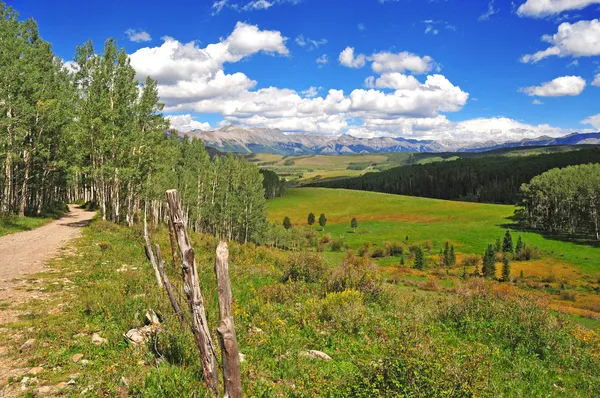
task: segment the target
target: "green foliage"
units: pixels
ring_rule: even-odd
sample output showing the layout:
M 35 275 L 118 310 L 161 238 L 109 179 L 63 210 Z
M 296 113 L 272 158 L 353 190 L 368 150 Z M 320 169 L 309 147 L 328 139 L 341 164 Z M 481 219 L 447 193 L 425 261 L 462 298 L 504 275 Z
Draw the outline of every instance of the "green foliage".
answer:
M 420 246 L 417 246 L 414 253 L 414 267 L 417 269 L 421 270 L 425 268 L 425 262 L 426 262 L 423 250 Z
M 520 192 L 520 205 L 524 207 L 522 213 L 525 222 L 529 227 L 537 228 L 554 233 L 579 234 L 585 234 L 600 241 L 600 163 L 593 163 L 574 166 L 570 166 L 562 169 L 555 168 L 531 179 L 530 184 L 522 184 Z M 597 158 L 594 162 L 598 162 Z
M 515 253 L 519 253 L 523 248 L 524 244 L 523 243 L 522 235 L 520 234 L 519 234 L 516 246 L 515 247 Z
M 341 252 L 344 247 L 344 239 L 342 238 L 336 238 L 338 239 L 333 239 L 330 244 L 331 250 L 333 252 Z
M 539 259 L 541 256 L 541 250 L 537 247 L 530 246 L 525 244 L 523 244 L 522 248 L 517 252 L 515 254 L 515 260 L 520 261 L 526 261 L 534 259 Z
M 510 231 L 511 230 L 507 230 L 505 234 L 502 247 L 502 251 L 505 253 L 511 253 L 514 251 L 512 237 Z
M 298 252 L 300 253 L 290 254 L 287 261 L 287 265 L 282 278 L 282 282 L 293 281 L 302 281 L 310 283 L 318 282 L 322 280 L 326 272 L 327 268 L 321 256 L 315 253 L 307 252 Z
M 324 213 L 322 213 L 319 218 L 319 225 L 324 229 L 327 223 L 327 219 Z
M 507 256 L 504 256 L 503 259 L 502 272 L 501 281 L 505 282 L 509 282 L 510 280 L 510 261 Z
M 295 161 L 292 159 L 286 159 L 284 162 L 284 166 L 291 166 L 295 165 Z
M 260 173 L 263 178 L 263 186 L 265 193 L 265 198 L 270 199 L 283 196 L 285 192 L 285 184 L 284 180 L 279 178 L 276 172 L 264 169 L 260 169 Z
M 399 257 L 403 255 L 404 251 L 404 247 L 401 242 L 393 241 L 391 242 L 385 242 L 384 247 L 385 245 L 385 250 L 387 255 L 394 257 Z
M 309 214 L 307 220 L 309 226 L 312 226 L 314 224 L 315 220 L 315 216 L 312 212 L 310 213 Z
M 285 218 L 284 216 L 283 222 L 282 224 L 285 229 L 288 230 L 291 228 L 292 228 L 292 224 L 290 218 L 286 216 Z
M 484 254 L 482 262 L 482 273 L 484 277 L 489 278 L 496 278 L 496 252 L 493 246 L 490 244 Z
M 352 218 L 351 223 L 351 228 L 355 231 L 358 226 L 358 222 L 356 218 Z
M 433 198 L 454 200 L 512 204 L 517 203 L 521 184 L 529 182 L 532 178 L 554 168 L 597 162 L 600 158 L 600 149 L 593 148 L 559 153 L 543 154 L 530 154 L 526 156 L 507 157 L 503 156 L 487 156 L 479 158 L 458 159 L 454 161 L 396 167 L 376 173 L 368 173 L 358 177 L 332 180 L 315 183 L 310 185 L 320 187 L 354 189 Z M 600 184 L 592 179 L 585 185 L 592 188 Z M 529 196 L 533 201 L 534 195 Z

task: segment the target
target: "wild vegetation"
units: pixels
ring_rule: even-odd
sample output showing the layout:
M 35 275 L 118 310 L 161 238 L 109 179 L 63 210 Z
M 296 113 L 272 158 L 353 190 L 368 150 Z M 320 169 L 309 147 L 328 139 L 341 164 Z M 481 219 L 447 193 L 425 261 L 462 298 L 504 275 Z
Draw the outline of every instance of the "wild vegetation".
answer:
M 450 162 L 424 164 L 393 168 L 379 173 L 368 173 L 360 177 L 315 183 L 310 186 L 353 189 L 442 199 L 511 204 L 517 204 L 520 185 L 529 182 L 532 178 L 553 168 L 600 162 L 600 148 L 592 148 L 575 151 L 515 157 L 499 156 L 490 156 L 479 158 L 458 159 Z
M 591 164 L 567 167 L 563 169 L 553 169 L 533 178 L 530 183 L 522 185 L 520 193 L 521 197 L 520 204 L 523 208 L 522 213 L 525 221 L 529 226 L 552 232 L 558 232 L 573 235 L 578 234 L 591 235 L 600 241 L 600 164 Z
M 51 46 L 39 36 L 35 20 L 20 21 L 16 12 L 0 2 L 0 36 L 4 50 L 0 55 L 0 125 L 8 133 L 0 135 L 0 209 L 4 217 L 49 214 L 66 202 L 82 201 L 98 208 L 101 218 L 130 225 L 141 219 L 141 212 L 148 213 L 153 223 L 164 220 L 166 212 L 164 193 L 166 189 L 177 188 L 181 194 L 187 225 L 197 230 L 240 241 L 256 240 L 266 224 L 265 219 L 263 179 L 257 167 L 240 158 L 228 156 L 209 158 L 202 141 L 167 134 L 168 124 L 160 113 L 163 106 L 159 101 L 156 82 L 149 77 L 140 85 L 124 50 L 118 48 L 114 39 L 107 40 L 102 53 L 97 53 L 90 41 L 76 48 L 75 63 L 67 66 L 52 53 Z

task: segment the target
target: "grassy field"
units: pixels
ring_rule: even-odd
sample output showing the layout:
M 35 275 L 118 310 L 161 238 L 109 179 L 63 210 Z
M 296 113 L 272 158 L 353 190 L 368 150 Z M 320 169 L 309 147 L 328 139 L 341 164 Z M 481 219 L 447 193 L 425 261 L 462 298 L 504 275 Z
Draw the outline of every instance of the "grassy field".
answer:
M 37 228 L 46 224 L 53 220 L 52 218 L 26 217 L 21 218 L 13 217 L 8 218 L 0 218 L 0 236 L 1 236 L 17 232 L 25 231 Z
M 240 349 L 243 354 L 242 377 L 245 396 L 348 397 L 400 396 L 447 397 L 538 397 L 583 397 L 600 395 L 600 335 L 574 325 L 549 309 L 533 295 L 523 295 L 513 288 L 476 278 L 466 281 L 453 277 L 415 276 L 403 283 L 382 281 L 377 270 L 355 257 L 327 266 L 319 256 L 230 243 L 230 271 L 234 300 L 235 327 Z M 25 304 L 2 302 L 4 308 L 20 312 L 18 321 L 4 326 L 8 332 L 0 335 L 0 344 L 8 355 L 19 359 L 27 371 L 8 380 L 8 392 L 34 397 L 40 385 L 55 393 L 69 396 L 212 397 L 202 380 L 198 356 L 189 328 L 178 324 L 164 291 L 157 288 L 149 261 L 145 258 L 140 228 L 127 228 L 96 220 L 72 249 L 51 264 L 50 271 L 31 279 L 31 301 Z M 218 322 L 215 279 L 212 271 L 216 239 L 192 233 L 203 294 L 207 307 L 209 328 L 215 341 Z M 152 308 L 163 318 L 161 330 L 146 343 L 135 348 L 122 337 L 127 330 L 143 326 L 145 309 Z M 167 270 L 179 296 L 183 297 L 180 273 L 170 265 Z M 168 234 L 163 227 L 151 234 L 168 254 Z M 330 361 L 305 357 L 305 350 L 320 350 L 331 356 Z M 106 344 L 94 345 L 90 339 L 94 332 L 107 340 Z M 28 339 L 36 339 L 33 348 L 22 352 L 19 347 Z M 79 353 L 84 359 L 72 360 Z
M 323 212 L 328 220 L 326 231 L 334 237 L 343 236 L 346 244 L 352 248 L 357 248 L 365 242 L 380 244 L 386 241 L 404 241 L 408 235 L 410 243 L 423 243 L 429 240 L 433 246 L 432 252 L 437 253 L 446 241 L 455 245 L 457 252 L 464 253 L 483 254 L 488 244 L 495 242 L 496 238 L 502 237 L 508 226 L 515 228 L 511 219 L 515 210 L 513 206 L 450 201 L 349 190 L 333 190 L 317 188 L 289 189 L 284 197 L 268 201 L 268 218 L 275 222 L 281 222 L 285 216 L 289 216 L 294 225 L 307 225 L 307 216 L 311 211 L 318 217 Z M 578 243 L 554 239 L 537 233 L 513 231 L 514 239 L 521 233 L 526 244 L 537 246 L 545 253 L 546 262 L 550 267 L 559 269 L 562 265 L 573 266 L 579 271 L 592 274 L 600 274 L 600 247 L 593 242 Z M 352 233 L 350 222 L 353 217 L 357 218 L 359 226 L 356 233 Z

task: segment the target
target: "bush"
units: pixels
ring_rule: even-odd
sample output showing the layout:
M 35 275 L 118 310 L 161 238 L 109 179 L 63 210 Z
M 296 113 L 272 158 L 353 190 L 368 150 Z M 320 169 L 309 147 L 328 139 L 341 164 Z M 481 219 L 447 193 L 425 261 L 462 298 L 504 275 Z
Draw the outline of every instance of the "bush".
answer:
M 337 239 L 332 240 L 330 245 L 331 247 L 331 251 L 336 252 L 341 252 L 344 246 L 344 240 L 343 238 L 339 238 Z
M 480 256 L 471 254 L 469 255 L 465 255 L 462 261 L 462 266 L 465 266 L 470 267 L 479 265 L 479 264 L 481 260 Z
M 284 162 L 284 166 L 291 166 L 295 165 L 295 161 L 292 159 L 286 159 Z
M 387 255 L 395 257 L 399 257 L 403 255 L 404 251 L 404 249 L 403 245 L 399 242 L 385 242 L 385 246 Z
M 282 278 L 282 282 L 293 281 L 304 281 L 310 283 L 321 281 L 327 269 L 322 257 L 317 254 L 309 252 L 299 252 L 297 253 L 290 254 L 287 267 Z
M 576 292 L 562 291 L 561 290 L 560 295 L 561 300 L 563 300 L 575 302 L 577 298 Z
M 362 246 L 358 249 L 358 255 L 362 257 L 369 254 L 371 246 L 371 243 L 369 242 L 364 242 Z
M 326 244 L 330 242 L 331 242 L 331 235 L 329 234 L 325 234 L 327 235 L 322 236 L 319 242 L 319 243 Z
M 541 251 L 538 247 L 534 247 L 526 245 L 524 245 L 524 246 L 519 252 L 515 254 L 515 260 L 520 261 L 526 261 L 534 259 L 539 259 L 541 256 Z
M 350 330 L 356 333 L 359 331 L 361 325 L 364 321 L 366 310 L 363 300 L 363 294 L 356 290 L 348 289 L 340 292 L 329 292 L 322 300 L 312 300 L 308 304 L 316 309 L 318 319 L 322 322 L 327 322 L 332 324 L 331 326 L 341 330 Z
M 385 257 L 385 252 L 384 248 L 380 247 L 377 247 L 372 250 L 371 255 L 370 253 L 371 258 L 381 258 Z
M 327 284 L 327 288 L 329 292 L 342 292 L 348 289 L 352 289 L 362 292 L 368 300 L 378 301 L 383 298 L 384 291 L 381 279 L 374 264 L 364 257 L 356 257 L 350 252 L 344 259 L 341 265 L 334 269 Z

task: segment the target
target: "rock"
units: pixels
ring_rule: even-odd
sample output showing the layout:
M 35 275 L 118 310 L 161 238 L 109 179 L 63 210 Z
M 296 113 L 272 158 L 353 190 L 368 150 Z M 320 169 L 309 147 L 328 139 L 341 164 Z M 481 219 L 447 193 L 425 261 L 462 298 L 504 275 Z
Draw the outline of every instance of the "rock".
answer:
M 94 333 L 92 336 L 91 340 L 93 344 L 98 345 L 103 345 L 108 343 L 108 340 L 104 338 L 101 337 L 98 333 Z
M 248 330 L 249 334 L 254 335 L 256 335 L 261 333 L 264 331 L 261 328 L 253 326 L 251 326 Z
M 85 366 L 91 363 L 90 362 L 90 361 L 86 359 L 82 359 L 80 363 L 81 363 L 81 365 Z
M 28 339 L 22 346 L 21 344 L 20 351 L 23 352 L 29 350 L 29 349 L 33 348 L 34 345 L 36 340 L 32 338 L 30 339 Z
M 330 356 L 325 353 L 321 351 L 315 350 L 306 350 L 308 351 L 304 351 L 300 352 L 300 355 L 303 356 L 315 359 L 321 359 L 327 361 L 331 361 L 332 359 Z
M 73 363 L 78 363 L 84 356 L 84 354 L 80 353 L 76 353 L 78 354 L 73 355 L 71 359 Z
M 154 310 L 150 309 L 147 309 L 145 315 L 147 323 L 151 325 L 156 324 L 160 324 L 161 322 L 159 317 Z
M 38 388 L 35 390 L 36 396 L 46 396 L 51 393 L 52 388 L 49 386 L 42 386 Z
M 240 352 L 238 354 L 240 363 L 246 362 L 245 361 L 245 354 L 244 354 Z
M 70 385 L 70 382 L 59 382 L 55 387 L 57 391 L 61 391 Z
M 44 369 L 41 367 L 34 367 L 29 370 L 28 373 L 33 375 L 37 375 L 43 371 Z
M 124 335 L 133 345 L 137 345 L 141 344 L 149 339 L 158 329 L 157 325 L 156 324 L 152 325 L 148 325 L 140 328 L 135 329 L 131 329 Z

